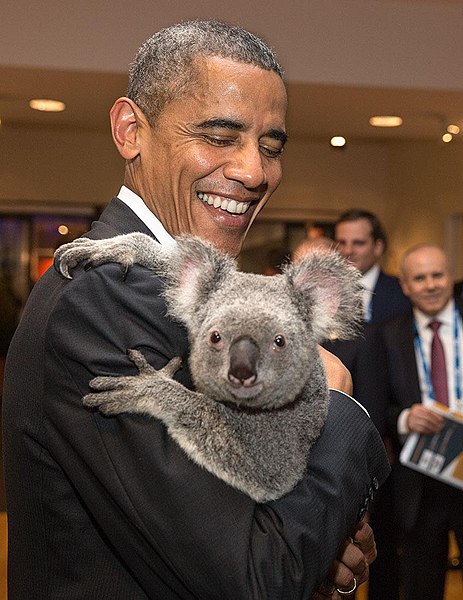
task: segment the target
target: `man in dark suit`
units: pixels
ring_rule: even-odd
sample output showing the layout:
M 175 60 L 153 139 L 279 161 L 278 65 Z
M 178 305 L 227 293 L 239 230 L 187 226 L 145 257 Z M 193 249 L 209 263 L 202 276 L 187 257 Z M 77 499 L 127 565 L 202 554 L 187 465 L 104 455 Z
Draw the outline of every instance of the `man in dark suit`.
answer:
M 358 336 L 351 340 L 330 340 L 323 345 L 341 360 L 351 373 L 353 381 L 353 393 L 356 399 L 366 407 L 381 434 L 385 435 L 386 417 L 386 404 L 384 398 L 385 381 L 383 377 L 382 360 L 378 354 L 377 333 L 376 326 L 410 308 L 409 302 L 403 293 L 398 279 L 383 272 L 379 263 L 387 247 L 387 238 L 384 228 L 376 215 L 368 211 L 357 209 L 352 209 L 342 214 L 335 224 L 335 248 L 362 273 L 361 282 L 364 288 L 363 303 L 363 324 Z
M 380 267 L 379 263 L 387 248 L 387 239 L 385 231 L 377 216 L 366 210 L 353 209 L 341 214 L 335 225 L 335 240 L 338 251 L 350 262 L 359 269 L 362 275 L 362 284 L 365 289 L 363 307 L 365 323 L 378 324 L 398 315 L 409 308 L 409 303 L 403 293 L 397 278 L 384 273 Z
M 335 225 L 335 241 L 338 250 L 344 257 L 358 268 L 362 275 L 361 281 L 364 288 L 363 305 L 364 322 L 360 334 L 354 339 L 345 341 L 335 340 L 323 345 L 340 358 L 352 375 L 354 397 L 366 407 L 373 421 L 390 448 L 386 437 L 387 411 L 386 380 L 383 366 L 384 360 L 379 348 L 377 326 L 389 319 L 402 313 L 410 308 L 408 300 L 403 293 L 398 279 L 385 273 L 380 267 L 379 263 L 387 248 L 387 237 L 383 226 L 376 215 L 366 210 L 353 209 L 341 214 Z M 394 532 L 395 528 L 392 499 L 392 484 L 389 480 L 381 490 L 372 507 L 371 521 L 376 537 L 378 556 L 370 571 L 369 592 L 369 600 L 399 600 L 399 580 L 397 552 L 397 543 Z
M 354 529 L 389 470 L 380 438 L 362 407 L 333 391 L 329 415 L 321 438 L 312 451 L 305 477 L 291 493 L 267 505 L 260 505 L 191 462 L 158 421 L 134 415 L 105 418 L 81 405 L 92 378 L 98 375 L 136 375 L 136 370 L 127 357 L 127 348 L 138 348 L 156 369 L 175 356 L 188 357 L 186 330 L 166 316 L 162 279 L 135 265 L 123 279 L 117 264 L 106 264 L 92 270 L 76 269 L 71 282 L 50 269 L 35 286 L 10 349 L 7 363 L 4 404 L 4 427 L 9 526 L 9 600 L 65 598 L 109 600 L 286 599 L 309 598 L 328 574 L 332 560 L 335 585 L 344 592 L 364 580 L 375 551 L 369 526 Z M 272 52 L 258 38 L 239 28 L 210 21 L 184 23 L 159 32 L 143 45 L 131 66 L 128 95 L 116 101 L 111 111 L 112 138 L 126 163 L 124 185 L 87 235 L 97 240 L 135 231 L 153 236 L 162 244 L 176 243 L 171 236 L 187 232 L 206 238 L 231 255 L 238 254 L 247 230 L 281 180 L 280 155 L 285 142 L 286 94 L 280 68 Z M 182 384 L 192 386 L 186 366 L 176 376 Z M 351 534 L 365 556 L 351 542 L 343 542 Z
M 422 244 L 407 251 L 402 259 L 401 276 L 402 286 L 414 309 L 382 326 L 391 402 L 391 421 L 396 443 L 400 448 L 409 433 L 434 434 L 442 428 L 443 418 L 430 408 L 435 400 L 444 403 L 450 411 L 462 410 L 461 383 L 461 359 L 463 350 L 462 305 L 453 299 L 453 280 L 450 273 L 447 258 L 441 249 L 432 245 Z M 404 534 L 403 553 L 403 578 L 406 600 L 439 600 L 443 598 L 448 554 L 448 531 L 454 530 L 461 552 L 463 545 L 463 491 L 397 463 L 392 468 L 398 519 Z

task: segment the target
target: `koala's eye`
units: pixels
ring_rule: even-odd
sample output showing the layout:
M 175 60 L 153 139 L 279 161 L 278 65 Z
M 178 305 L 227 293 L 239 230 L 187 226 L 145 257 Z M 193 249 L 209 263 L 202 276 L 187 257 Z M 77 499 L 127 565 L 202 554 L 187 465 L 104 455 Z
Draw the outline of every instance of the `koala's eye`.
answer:
M 286 341 L 283 335 L 276 335 L 273 342 L 275 349 L 281 349 L 285 347 L 286 343 Z
M 213 344 L 217 344 L 221 341 L 221 337 L 218 331 L 213 331 L 210 336 L 210 342 Z

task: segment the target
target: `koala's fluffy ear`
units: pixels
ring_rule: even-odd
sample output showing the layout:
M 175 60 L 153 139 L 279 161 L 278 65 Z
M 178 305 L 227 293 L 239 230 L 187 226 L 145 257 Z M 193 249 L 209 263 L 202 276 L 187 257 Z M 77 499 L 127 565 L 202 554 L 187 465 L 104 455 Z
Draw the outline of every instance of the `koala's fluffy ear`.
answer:
M 168 271 L 166 272 L 167 286 L 165 294 L 169 308 L 169 314 L 176 319 L 190 327 L 194 326 L 197 319 L 201 319 L 201 315 L 208 298 L 221 284 L 228 275 L 236 270 L 236 261 L 232 258 L 219 250 L 210 243 L 193 236 L 184 235 L 178 237 L 176 246 L 169 250 L 169 260 Z
M 314 250 L 303 258 L 299 263 L 286 265 L 284 273 L 293 289 L 299 308 L 311 325 L 315 337 L 318 342 L 330 338 L 347 339 L 355 335 L 362 317 L 361 309 L 362 305 L 362 289 L 360 285 L 360 273 L 356 268 L 348 264 L 336 251 Z

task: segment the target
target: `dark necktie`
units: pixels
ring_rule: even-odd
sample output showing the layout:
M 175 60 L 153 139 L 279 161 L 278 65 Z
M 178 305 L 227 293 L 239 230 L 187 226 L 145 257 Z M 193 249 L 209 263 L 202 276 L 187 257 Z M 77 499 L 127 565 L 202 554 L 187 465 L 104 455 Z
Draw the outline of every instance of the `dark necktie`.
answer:
M 433 332 L 433 336 L 431 346 L 431 382 L 433 387 L 434 399 L 441 404 L 448 406 L 448 398 L 447 375 L 444 348 L 438 332 L 441 324 L 439 321 L 431 321 L 428 326 Z

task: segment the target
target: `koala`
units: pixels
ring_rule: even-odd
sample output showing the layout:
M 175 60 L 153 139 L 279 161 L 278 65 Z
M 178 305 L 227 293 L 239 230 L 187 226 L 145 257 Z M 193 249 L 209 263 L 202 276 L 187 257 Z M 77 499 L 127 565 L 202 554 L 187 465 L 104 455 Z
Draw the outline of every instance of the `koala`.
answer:
M 90 382 L 91 392 L 82 399 L 86 407 L 96 407 L 102 414 L 138 413 L 161 420 L 172 437 L 193 461 L 260 503 L 277 499 L 292 490 L 303 476 L 311 447 L 319 436 L 328 412 L 329 394 L 317 344 L 333 334 L 343 338 L 353 335 L 360 319 L 361 293 L 358 271 L 335 252 L 315 251 L 298 263 L 284 265 L 282 275 L 269 276 L 240 272 L 235 260 L 200 239 L 189 236 L 178 237 L 174 245 L 166 247 L 140 232 L 97 241 L 82 238 L 60 247 L 55 253 L 55 267 L 65 277 L 71 278 L 70 269 L 83 260 L 87 267 L 117 261 L 125 272 L 135 263 L 145 266 L 165 281 L 165 294 L 169 315 L 187 327 L 190 346 L 189 364 L 195 391 L 186 388 L 172 377 L 182 364 L 180 358 L 173 358 L 163 369 L 155 370 L 137 350 L 127 350 L 138 371 L 138 375 L 121 377 L 96 377 Z

